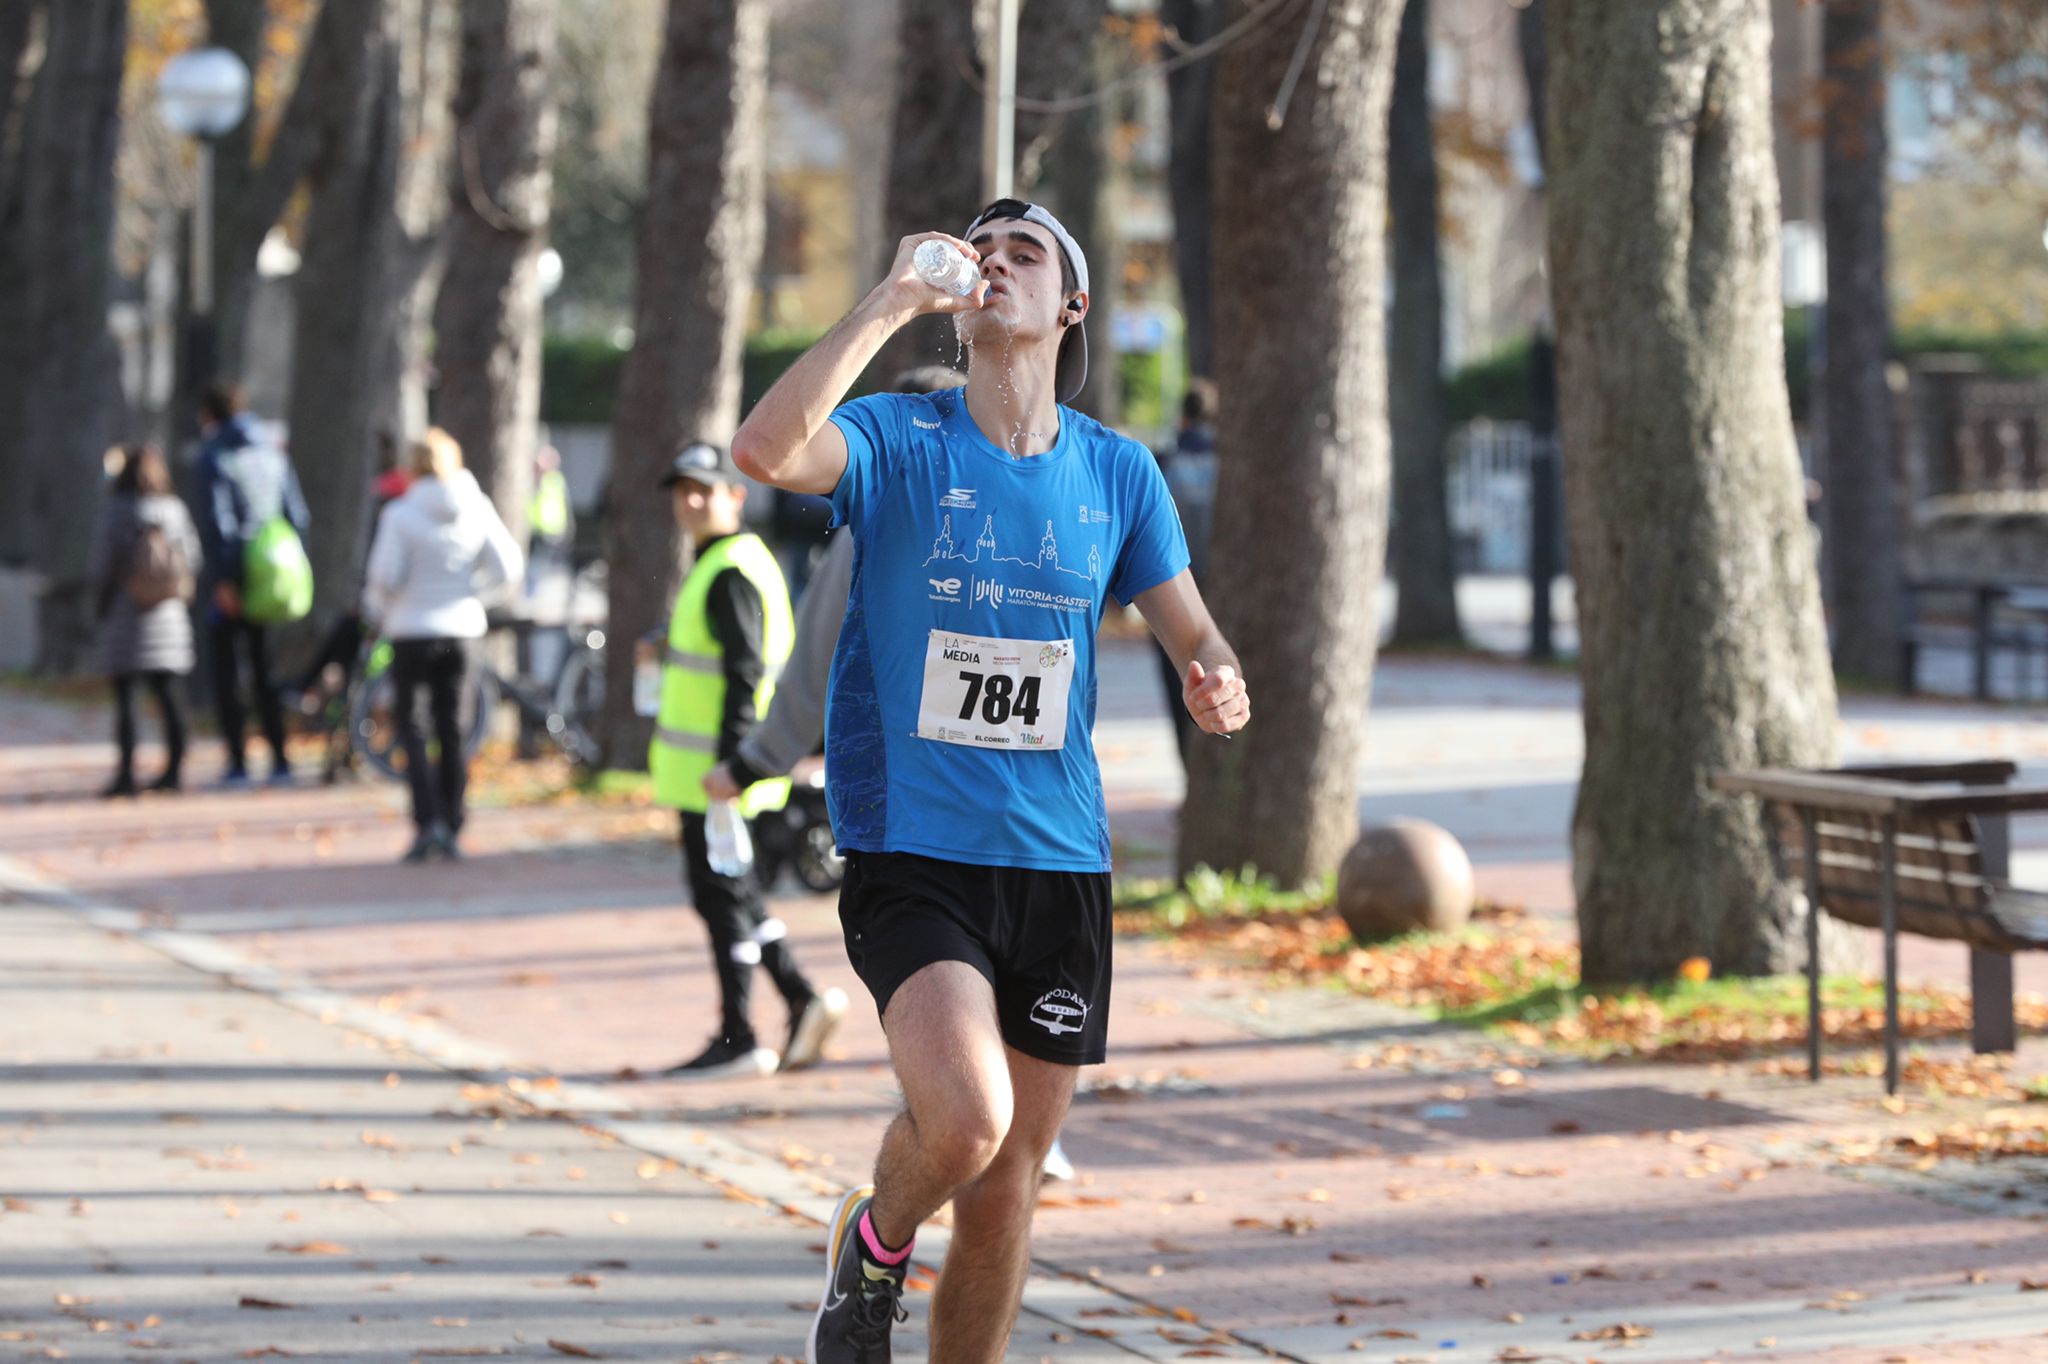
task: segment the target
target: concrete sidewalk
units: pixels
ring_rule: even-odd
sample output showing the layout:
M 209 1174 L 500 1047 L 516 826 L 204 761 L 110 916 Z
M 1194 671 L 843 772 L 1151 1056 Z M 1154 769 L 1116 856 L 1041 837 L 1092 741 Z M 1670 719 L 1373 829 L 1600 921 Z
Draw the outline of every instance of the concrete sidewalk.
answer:
M 0 1358 L 81 1360 L 287 1358 L 376 1361 L 455 1357 L 746 1361 L 798 1357 L 820 1281 L 822 1197 L 808 1187 L 781 1200 L 710 1181 L 652 1150 L 691 1147 L 704 1160 L 703 1133 L 640 1124 L 631 1146 L 603 1111 L 548 1116 L 553 1090 L 474 1083 L 409 1050 L 400 1037 L 349 1028 L 345 1001 L 315 1014 L 240 988 L 16 893 L 0 908 L 0 987 L 10 1004 L 0 1025 L 0 1197 Z M 1085 1306 L 1110 1301 L 1098 1291 L 1040 1280 L 1032 1292 L 1061 1317 L 1028 1317 L 1024 1335 L 1078 1334 Z M 1074 1359 L 1130 1358 L 1084 1336 Z M 906 1356 L 922 1352 L 921 1318 L 903 1331 Z
M 1479 1361 L 1517 1359 L 2027 1360 L 2048 1356 L 2048 1296 L 2020 1288 L 2048 1278 L 2041 1167 L 1842 1168 L 1828 1147 L 1973 1117 L 1978 1106 L 1918 1099 L 1891 1113 L 1867 1079 L 1808 1086 L 1738 1069 L 1536 1065 L 1366 1001 L 1239 978 L 1151 943 L 1120 944 L 1110 1066 L 1090 1074 L 1067 1135 L 1087 1182 L 1051 1190 L 1039 1220 L 1040 1266 L 1012 1355 L 1069 1362 L 1103 1356 Z M 601 1203 L 660 1246 L 614 1249 L 605 1229 L 491 1211 L 481 1238 L 516 1246 L 533 1225 L 572 1233 L 578 1255 L 667 1272 L 670 1312 L 704 1273 L 736 1268 L 714 1340 L 556 1337 L 624 1358 L 683 1358 L 723 1349 L 764 1362 L 797 1347 L 818 1270 L 815 1230 L 770 1210 L 821 1216 L 836 1188 L 860 1178 L 895 1100 L 872 1010 L 859 1009 L 826 1067 L 804 1076 L 709 1087 L 617 1080 L 621 1067 L 653 1072 L 699 1044 L 711 1014 L 701 931 L 680 899 L 667 822 L 576 808 L 482 811 L 465 865 L 403 870 L 396 787 L 206 795 L 109 807 L 82 803 L 104 761 L 90 715 L 0 699 L 1 852 L 20 900 L 0 921 L 58 932 L 52 905 L 135 939 L 78 948 L 97 964 L 151 949 L 184 962 L 161 1019 L 138 1012 L 117 1042 L 95 1014 L 109 986 L 61 978 L 1 1027 L 16 1064 L 81 1065 L 79 1048 L 187 1042 L 175 1017 L 211 991 L 247 1012 L 285 1007 L 190 980 L 195 968 L 237 980 L 295 1010 L 261 1026 L 268 1066 L 359 1071 L 300 1104 L 330 1123 L 268 1113 L 235 1087 L 213 1099 L 212 1146 L 157 1134 L 105 1151 L 124 1188 L 155 1188 L 164 1146 L 253 1151 L 307 1122 L 306 1150 L 280 1139 L 278 1159 L 335 1160 L 310 1180 L 294 1165 L 289 1190 L 334 1177 L 401 1194 L 373 1211 L 422 1217 L 367 1256 L 354 1227 L 312 1231 L 387 1269 L 498 1206 L 533 1198 L 722 1189 L 715 1202 Z M 1393 665 L 1383 670 L 1375 713 L 1375 799 L 1487 796 L 1551 761 L 1577 723 L 1568 678 L 1481 665 Z M 412 1193 L 360 1131 L 390 1132 L 401 1095 L 426 1135 L 406 1138 L 423 1174 L 478 1105 L 512 1115 L 496 1141 L 546 1133 L 545 1164 L 448 1198 Z M 1120 843 L 1143 837 L 1131 813 L 1166 790 L 1165 723 L 1123 657 L 1105 686 L 1103 735 Z M 780 902 L 808 970 L 852 989 L 829 902 L 809 896 Z M 513 1263 L 504 1349 L 557 1306 Z M 36 1218 L 62 1213 L 75 1173 L 36 1170 Z M 247 1036 L 214 1027 L 200 1066 L 248 1065 Z M 2004 718 L 1935 711 L 1948 736 L 1991 743 Z M 699 1174 L 655 1190 L 618 1177 L 664 1156 Z M 329 1269 L 349 1260 L 244 1250 L 241 1259 Z M 108 1096 L 139 1112 L 137 1074 L 114 1072 Z M 32 1114 L 85 1102 L 53 1091 L 11 1106 Z M 390 1090 L 351 1034 L 381 1039 L 375 1063 L 401 1072 Z M 235 1308 L 230 1325 L 298 1319 L 292 1313 Z M 478 1077 L 479 1091 L 430 1075 L 425 1060 Z M 476 1180 L 474 1153 L 441 1161 L 449 1178 Z M 707 1207 L 737 1228 L 703 1232 L 691 1209 Z M 602 1135 L 530 1115 L 565 1110 Z M 2034 1038 L 2025 1065 L 2048 1069 Z M 942 1227 L 920 1243 L 936 1259 Z

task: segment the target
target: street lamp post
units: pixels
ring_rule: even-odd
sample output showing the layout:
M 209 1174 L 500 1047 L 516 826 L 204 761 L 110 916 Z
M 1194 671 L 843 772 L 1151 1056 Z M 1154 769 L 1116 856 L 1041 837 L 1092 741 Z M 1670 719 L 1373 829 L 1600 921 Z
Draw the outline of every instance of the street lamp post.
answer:
M 213 189 L 215 141 L 238 126 L 248 111 L 250 79 L 247 67 L 233 51 L 213 46 L 185 53 L 167 62 L 158 84 L 158 110 L 163 123 L 175 133 L 197 139 L 198 156 L 197 187 L 191 225 L 191 253 L 187 343 L 188 375 L 201 383 L 211 378 L 214 365 Z
M 990 202 L 1013 195 L 1015 152 L 1016 55 L 1019 19 L 1019 0 L 997 0 L 989 74 L 985 85 L 983 124 L 984 137 L 983 158 L 985 199 Z

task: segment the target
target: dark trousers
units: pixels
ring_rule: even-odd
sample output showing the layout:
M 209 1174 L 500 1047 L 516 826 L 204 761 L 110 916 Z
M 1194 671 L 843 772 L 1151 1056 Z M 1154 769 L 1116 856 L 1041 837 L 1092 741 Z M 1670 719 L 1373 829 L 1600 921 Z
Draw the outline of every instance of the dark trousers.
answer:
M 154 670 L 116 675 L 112 680 L 115 704 L 116 735 L 119 752 L 117 776 L 124 781 L 132 781 L 137 737 L 135 692 L 139 683 L 145 685 L 154 697 L 162 720 L 167 754 L 165 776 L 175 782 L 181 770 L 185 746 L 185 727 L 181 701 L 177 693 L 177 678 L 168 671 Z
M 275 771 L 288 770 L 282 709 L 271 675 L 267 628 L 239 620 L 214 620 L 209 626 L 210 660 L 220 732 L 227 751 L 229 774 L 246 774 L 245 713 L 240 680 L 240 661 L 246 655 L 257 714 L 263 733 L 273 753 Z
M 761 890 L 753 870 L 734 878 L 715 873 L 708 860 L 705 814 L 682 812 L 680 819 L 686 883 L 696 910 L 706 922 L 721 994 L 721 1037 L 742 1048 L 758 1045 L 748 1014 L 754 964 L 762 965 L 794 1014 L 813 997 L 814 989 L 798 969 L 785 938 L 760 943 L 760 930 L 767 921 Z
M 407 778 L 411 790 L 414 822 L 422 832 L 437 823 L 458 832 L 463 824 L 467 768 L 460 709 L 468 663 L 467 642 L 457 639 L 406 639 L 392 641 L 391 674 L 395 690 L 395 718 L 399 741 L 405 753 Z M 424 690 L 438 755 L 429 758 L 426 734 L 419 725 L 418 704 Z

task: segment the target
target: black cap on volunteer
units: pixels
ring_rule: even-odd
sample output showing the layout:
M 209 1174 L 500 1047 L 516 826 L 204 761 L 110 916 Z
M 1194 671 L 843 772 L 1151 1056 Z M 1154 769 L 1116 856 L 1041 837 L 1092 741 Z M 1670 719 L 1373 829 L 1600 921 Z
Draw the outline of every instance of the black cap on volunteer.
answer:
M 975 232 L 991 221 L 1015 219 L 1036 224 L 1045 228 L 1054 239 L 1074 277 L 1078 292 L 1090 293 L 1090 278 L 1085 255 L 1078 243 L 1053 214 L 1040 205 L 1014 199 L 1004 199 L 993 202 L 977 216 L 962 237 L 971 242 Z M 1076 321 L 1067 327 L 1059 349 L 1055 378 L 1055 397 L 1060 403 L 1069 403 L 1079 394 L 1085 382 L 1088 361 L 1085 327 Z
M 735 484 L 744 481 L 724 448 L 705 442 L 696 442 L 687 446 L 676 455 L 660 484 L 665 489 L 685 480 L 711 485 Z

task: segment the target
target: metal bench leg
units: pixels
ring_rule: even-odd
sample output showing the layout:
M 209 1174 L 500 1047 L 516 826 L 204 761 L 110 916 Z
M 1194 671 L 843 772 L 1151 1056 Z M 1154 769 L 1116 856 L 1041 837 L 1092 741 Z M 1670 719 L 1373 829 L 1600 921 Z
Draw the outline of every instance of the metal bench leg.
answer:
M 1977 701 L 1988 701 L 1991 696 L 1991 641 L 1993 589 L 1980 587 L 1977 591 L 1974 604 L 1973 677 L 1973 695 Z
M 1895 816 L 1886 815 L 1882 823 L 1881 922 L 1884 940 L 1886 1085 L 1887 1095 L 1896 1095 L 1899 1079 L 1899 1029 L 1897 898 L 1897 821 Z
M 2014 1052 L 2018 1036 L 2014 1008 L 2014 963 L 2011 955 L 1986 952 L 1973 947 L 1970 952 L 1973 1049 L 1977 1054 Z M 2003 883 L 2010 879 L 2010 824 L 2008 815 L 1985 816 L 1978 821 L 1985 879 Z
M 1817 820 L 1811 811 L 1802 813 L 1806 877 L 1807 917 L 1806 921 L 1809 1031 L 1808 1048 L 1810 1081 L 1817 1083 L 1821 1078 L 1822 1032 L 1820 928 L 1821 898 Z
M 1974 947 L 1970 951 L 1970 971 L 1973 1051 L 1979 1054 L 2008 1053 L 2016 1050 L 2017 1034 L 2014 1004 L 2014 962 L 2010 955 L 1985 951 Z

